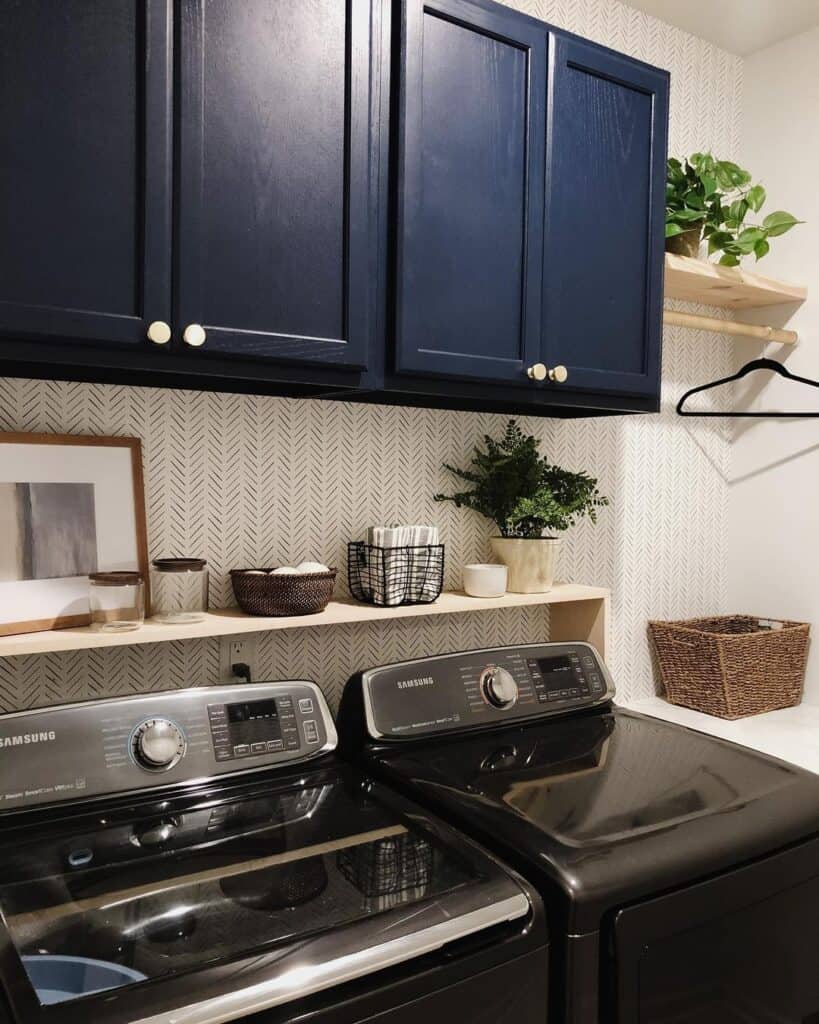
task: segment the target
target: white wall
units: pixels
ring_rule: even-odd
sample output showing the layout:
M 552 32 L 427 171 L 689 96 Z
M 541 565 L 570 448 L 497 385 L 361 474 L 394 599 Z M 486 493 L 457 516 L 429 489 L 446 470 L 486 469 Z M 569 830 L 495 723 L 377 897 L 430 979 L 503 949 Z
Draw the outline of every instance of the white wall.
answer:
M 736 420 L 732 454 L 729 508 L 729 602 L 734 610 L 775 617 L 789 617 L 809 621 L 819 630 L 819 420 Z M 743 164 L 768 187 L 770 209 L 787 209 L 808 223 L 772 242 L 772 251 L 758 267 L 764 274 L 808 285 L 811 295 L 798 311 L 782 308 L 753 314 L 758 322 L 786 323 L 800 332 L 800 342 L 793 350 L 771 344 L 764 354 L 785 362 L 792 372 L 819 380 L 819 190 L 816 183 L 819 164 L 819 29 L 814 29 L 745 58 L 744 116 L 741 150 Z M 761 373 L 751 375 L 752 384 L 738 392 L 737 407 L 793 410 L 798 408 L 819 410 L 819 392 Z M 819 644 L 815 644 L 809 665 L 805 700 L 819 703 Z M 758 343 L 736 344 L 736 357 L 740 365 L 761 353 Z

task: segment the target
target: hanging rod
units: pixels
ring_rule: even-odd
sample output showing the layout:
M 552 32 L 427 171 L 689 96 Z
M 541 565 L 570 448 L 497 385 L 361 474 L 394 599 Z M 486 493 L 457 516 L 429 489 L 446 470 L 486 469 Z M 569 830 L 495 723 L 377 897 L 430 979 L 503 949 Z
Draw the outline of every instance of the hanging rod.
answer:
M 772 327 L 719 319 L 698 314 L 684 313 L 666 309 L 664 313 L 664 324 L 690 328 L 784 344 L 796 344 L 798 340 L 798 332 Z

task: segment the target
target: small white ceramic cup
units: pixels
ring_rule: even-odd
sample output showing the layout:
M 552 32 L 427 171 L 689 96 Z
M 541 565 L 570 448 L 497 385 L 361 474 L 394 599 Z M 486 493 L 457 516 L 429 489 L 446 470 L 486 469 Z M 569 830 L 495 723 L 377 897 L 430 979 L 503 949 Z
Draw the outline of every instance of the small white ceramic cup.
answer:
M 507 578 L 507 566 L 500 564 L 472 564 L 463 566 L 463 588 L 467 595 L 483 598 L 491 598 L 503 596 L 506 592 Z

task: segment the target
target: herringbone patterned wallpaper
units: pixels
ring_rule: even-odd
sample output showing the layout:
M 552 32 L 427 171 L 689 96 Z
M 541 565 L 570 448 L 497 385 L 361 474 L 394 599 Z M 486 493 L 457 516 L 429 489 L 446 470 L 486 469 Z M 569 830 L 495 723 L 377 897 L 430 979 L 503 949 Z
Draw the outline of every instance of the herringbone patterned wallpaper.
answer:
M 448 586 L 457 586 L 460 564 L 488 557 L 489 526 L 472 514 L 432 503 L 432 494 L 450 485 L 440 463 L 460 461 L 484 432 L 499 432 L 506 417 L 301 400 L 8 379 L 0 379 L 0 430 L 136 435 L 144 440 L 150 556 L 187 554 L 208 557 L 212 574 L 211 602 L 216 608 L 233 603 L 227 571 L 232 567 L 316 559 L 343 567 L 346 543 L 372 522 L 438 521 L 447 545 Z M 722 609 L 726 595 L 724 545 L 728 440 L 712 422 L 677 419 L 672 408 L 683 388 L 731 372 L 729 343 L 714 336 L 675 329 L 665 332 L 663 412 L 659 416 L 606 418 L 586 421 L 522 420 L 524 428 L 539 435 L 554 461 L 598 475 L 613 504 L 596 527 L 582 525 L 566 538 L 561 556 L 560 578 L 609 586 L 613 593 L 612 669 L 623 697 L 653 693 L 654 675 L 645 629 L 648 617 L 677 617 Z M 672 152 L 711 147 L 728 156 L 736 153 L 740 118 L 741 61 L 612 0 L 517 0 L 521 10 L 672 70 Z M 532 609 L 266 634 L 260 640 L 260 669 L 269 679 L 291 676 L 317 679 L 335 705 L 344 680 L 355 667 L 442 651 L 542 638 L 547 632 L 546 614 Z M 84 698 L 208 683 L 216 678 L 218 642 L 191 641 L 70 654 L 0 659 L 0 711 Z

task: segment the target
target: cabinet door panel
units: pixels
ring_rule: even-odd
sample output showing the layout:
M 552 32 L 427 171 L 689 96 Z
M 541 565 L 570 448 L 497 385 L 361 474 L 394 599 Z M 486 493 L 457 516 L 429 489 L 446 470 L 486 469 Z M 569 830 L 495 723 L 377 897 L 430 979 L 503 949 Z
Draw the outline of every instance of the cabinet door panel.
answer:
M 10 0 L 0 0 L 0 251 L 0 332 L 64 341 L 73 338 L 119 343 L 143 342 L 147 321 L 170 319 L 170 0 Z
M 256 0 L 182 0 L 181 48 L 182 56 L 179 206 L 180 210 L 178 324 L 203 323 L 208 336 L 202 354 L 213 351 L 264 359 L 321 362 L 364 368 L 372 322 L 371 245 L 374 217 L 369 178 L 371 38 L 375 30 L 371 0 L 301 0 L 297 3 Z
M 667 106 L 667 75 L 582 41 L 554 36 L 550 56 L 550 103 L 547 134 L 547 188 L 544 273 L 543 359 L 548 365 L 565 364 L 569 369 L 568 386 L 648 395 L 659 391 Z
M 397 277 L 397 371 L 527 383 L 524 366 L 537 350 L 541 261 L 546 35 L 529 20 L 499 7 L 493 11 L 459 0 L 406 0 L 402 25 Z

